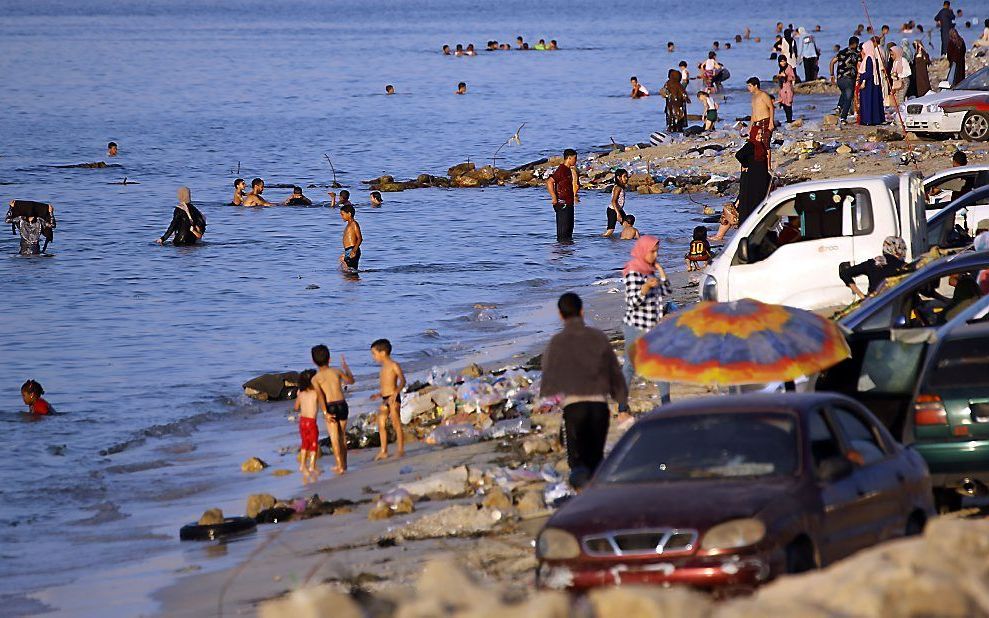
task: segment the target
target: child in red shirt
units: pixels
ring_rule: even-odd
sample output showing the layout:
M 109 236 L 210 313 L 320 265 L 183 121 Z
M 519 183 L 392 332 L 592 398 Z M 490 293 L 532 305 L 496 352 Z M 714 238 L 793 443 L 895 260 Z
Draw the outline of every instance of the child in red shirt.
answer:
M 40 384 L 34 380 L 28 380 L 21 386 L 21 392 L 24 403 L 29 406 L 29 413 L 39 415 L 48 415 L 53 411 L 49 403 L 42 397 L 44 390 Z

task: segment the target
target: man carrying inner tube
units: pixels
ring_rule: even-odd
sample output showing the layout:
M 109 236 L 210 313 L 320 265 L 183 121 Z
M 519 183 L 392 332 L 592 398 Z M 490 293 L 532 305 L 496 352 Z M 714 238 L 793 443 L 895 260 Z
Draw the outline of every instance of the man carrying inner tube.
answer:
M 43 203 L 25 200 L 11 200 L 4 222 L 11 224 L 12 233 L 21 233 L 19 254 L 24 255 L 36 255 L 46 252 L 49 243 L 53 240 L 53 232 L 56 226 L 56 222 L 52 205 Z M 44 247 L 40 246 L 39 240 L 42 234 L 45 238 Z

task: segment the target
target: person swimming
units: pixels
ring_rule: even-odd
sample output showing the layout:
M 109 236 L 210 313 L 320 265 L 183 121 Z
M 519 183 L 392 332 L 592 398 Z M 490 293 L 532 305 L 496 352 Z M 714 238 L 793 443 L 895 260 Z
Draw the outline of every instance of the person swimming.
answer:
M 244 198 L 242 205 L 247 206 L 271 206 L 273 205 L 262 197 L 264 189 L 264 181 L 260 178 L 254 178 L 251 183 L 251 192 L 247 194 Z
M 243 204 L 245 195 L 246 184 L 245 180 L 241 178 L 237 178 L 234 182 L 234 187 L 235 191 L 230 205 L 239 206 Z
M 286 199 L 283 205 L 294 206 L 308 206 L 312 205 L 312 201 L 303 194 L 302 188 L 298 186 L 294 186 L 292 195 Z
M 27 406 L 30 414 L 41 416 L 53 413 L 54 409 L 42 396 L 45 392 L 42 386 L 35 380 L 29 379 L 22 385 L 21 390 L 22 399 Z
M 467 93 L 467 86 L 465 82 L 459 82 L 457 86 L 457 91 L 456 89 L 455 94 L 460 95 L 466 95 Z

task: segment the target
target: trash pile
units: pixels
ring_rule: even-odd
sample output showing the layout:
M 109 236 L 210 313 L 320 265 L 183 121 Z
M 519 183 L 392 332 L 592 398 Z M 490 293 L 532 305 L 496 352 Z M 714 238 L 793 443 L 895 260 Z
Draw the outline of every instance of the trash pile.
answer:
M 412 384 L 402 396 L 401 419 L 405 431 L 432 445 L 447 446 L 463 446 L 483 440 L 497 439 L 528 434 L 533 428 L 529 417 L 534 413 L 559 411 L 559 401 L 553 398 L 542 400 L 538 398 L 538 374 L 519 368 L 505 369 L 486 374 L 474 364 L 469 369 L 459 375 L 435 368 L 430 373 L 426 381 Z M 376 416 L 372 413 L 353 420 L 347 431 L 347 440 L 349 448 L 366 448 L 380 445 Z

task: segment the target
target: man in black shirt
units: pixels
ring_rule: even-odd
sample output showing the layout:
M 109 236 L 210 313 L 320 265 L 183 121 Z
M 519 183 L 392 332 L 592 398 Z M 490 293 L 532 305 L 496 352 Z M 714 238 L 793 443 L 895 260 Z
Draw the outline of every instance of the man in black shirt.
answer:
M 947 45 L 950 32 L 955 27 L 955 16 L 950 7 L 950 1 L 945 0 L 942 8 L 935 17 L 935 23 L 939 26 L 941 34 L 941 57 L 947 56 Z
M 832 81 L 841 89 L 841 95 L 838 103 L 839 115 L 841 122 L 847 122 L 847 117 L 854 101 L 854 91 L 857 74 L 857 66 L 860 58 L 859 41 L 857 37 L 853 36 L 849 38 L 847 47 L 839 51 L 837 55 L 832 59 L 830 66 L 830 74 Z

